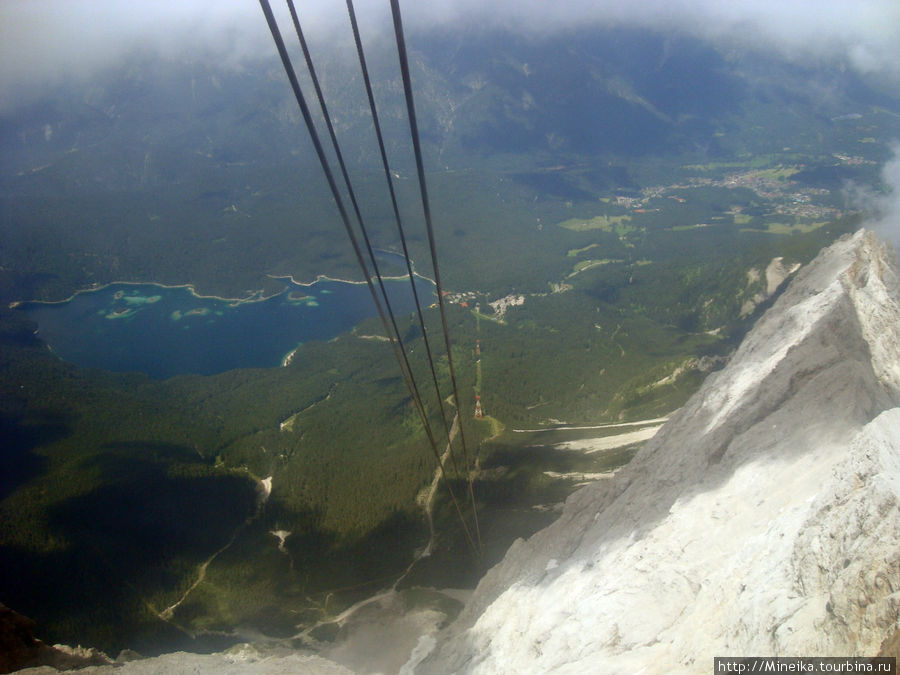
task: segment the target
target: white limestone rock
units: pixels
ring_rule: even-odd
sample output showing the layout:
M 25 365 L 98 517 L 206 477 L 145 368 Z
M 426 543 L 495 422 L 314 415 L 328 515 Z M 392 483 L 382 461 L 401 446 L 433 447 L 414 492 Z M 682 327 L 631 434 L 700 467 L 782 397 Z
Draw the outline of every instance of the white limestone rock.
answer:
M 239 675 L 247 674 L 260 675 L 282 675 L 286 673 L 302 673 L 306 675 L 352 675 L 352 671 L 340 665 L 314 655 L 295 653 L 285 653 L 277 655 L 262 655 L 252 646 L 244 645 L 219 654 L 200 654 L 177 652 L 115 665 L 82 668 L 77 671 L 85 675 Z M 59 672 L 54 668 L 45 667 L 19 671 L 31 675 L 49 675 Z

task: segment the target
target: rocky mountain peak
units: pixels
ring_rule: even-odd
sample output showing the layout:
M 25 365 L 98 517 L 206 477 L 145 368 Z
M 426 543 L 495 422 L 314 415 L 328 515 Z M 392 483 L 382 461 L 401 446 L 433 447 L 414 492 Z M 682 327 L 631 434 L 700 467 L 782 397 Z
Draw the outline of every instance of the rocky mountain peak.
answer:
M 894 252 L 864 230 L 837 242 L 801 271 L 746 338 L 725 368 L 709 377 L 701 389 L 613 481 L 590 485 L 571 496 L 559 520 L 527 541 L 516 542 L 503 561 L 485 576 L 463 614 L 419 667 L 420 672 L 523 672 L 527 671 L 630 672 L 708 671 L 715 655 L 876 655 L 894 636 L 900 611 L 900 325 L 900 285 Z

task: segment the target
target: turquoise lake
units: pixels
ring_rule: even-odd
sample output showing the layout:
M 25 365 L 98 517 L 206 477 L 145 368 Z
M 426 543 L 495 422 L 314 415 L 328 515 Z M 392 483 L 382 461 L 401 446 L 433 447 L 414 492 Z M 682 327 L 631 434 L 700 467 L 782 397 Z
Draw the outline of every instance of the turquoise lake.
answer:
M 312 340 L 328 340 L 350 329 L 364 319 L 378 316 L 367 285 L 322 279 L 308 286 L 292 284 L 282 293 L 260 301 L 241 302 L 199 297 L 186 287 L 169 288 L 151 284 L 115 284 L 93 291 L 83 292 L 62 303 L 22 303 L 19 308 L 38 324 L 38 335 L 62 359 L 81 366 L 120 372 L 141 371 L 158 380 L 180 374 L 213 374 L 237 368 L 280 366 L 286 356 L 300 344 Z M 408 279 L 384 281 L 396 315 L 411 315 L 416 307 Z M 416 276 L 417 291 L 424 306 L 436 301 L 432 282 Z

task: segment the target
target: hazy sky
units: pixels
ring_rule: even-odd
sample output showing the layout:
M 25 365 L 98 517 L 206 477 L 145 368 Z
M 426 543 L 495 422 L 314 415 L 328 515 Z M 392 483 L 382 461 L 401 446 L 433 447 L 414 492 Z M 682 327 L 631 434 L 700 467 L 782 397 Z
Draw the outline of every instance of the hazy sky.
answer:
M 497 25 L 534 34 L 560 30 L 594 21 L 679 30 L 728 41 L 738 40 L 777 50 L 795 59 L 825 56 L 839 56 L 850 66 L 865 72 L 886 72 L 900 78 L 900 2 L 896 0 L 401 0 L 408 30 L 435 24 Z M 257 0 L 0 0 L 0 96 L 7 107 L 27 82 L 34 86 L 92 73 L 118 59 L 135 46 L 175 52 L 192 44 L 219 58 L 238 60 L 274 53 Z M 308 33 L 322 35 L 337 27 L 347 31 L 345 0 L 294 0 Z M 363 30 L 370 35 L 385 29 L 390 13 L 388 0 L 356 0 Z M 283 0 L 270 0 L 277 12 L 285 12 Z

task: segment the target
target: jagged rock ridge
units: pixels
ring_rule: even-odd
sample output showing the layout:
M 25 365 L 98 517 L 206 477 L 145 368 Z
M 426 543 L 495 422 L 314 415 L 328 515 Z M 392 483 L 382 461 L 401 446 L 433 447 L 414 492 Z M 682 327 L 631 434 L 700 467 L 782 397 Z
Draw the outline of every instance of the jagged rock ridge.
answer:
M 894 254 L 871 233 L 861 232 L 835 243 L 805 268 L 754 328 L 723 370 L 710 376 L 702 388 L 614 480 L 591 485 L 571 496 L 559 520 L 527 541 L 516 542 L 503 561 L 485 576 L 467 607 L 430 656 L 418 665 L 418 672 L 709 672 L 715 655 L 876 655 L 896 633 L 900 611 L 900 283 Z

